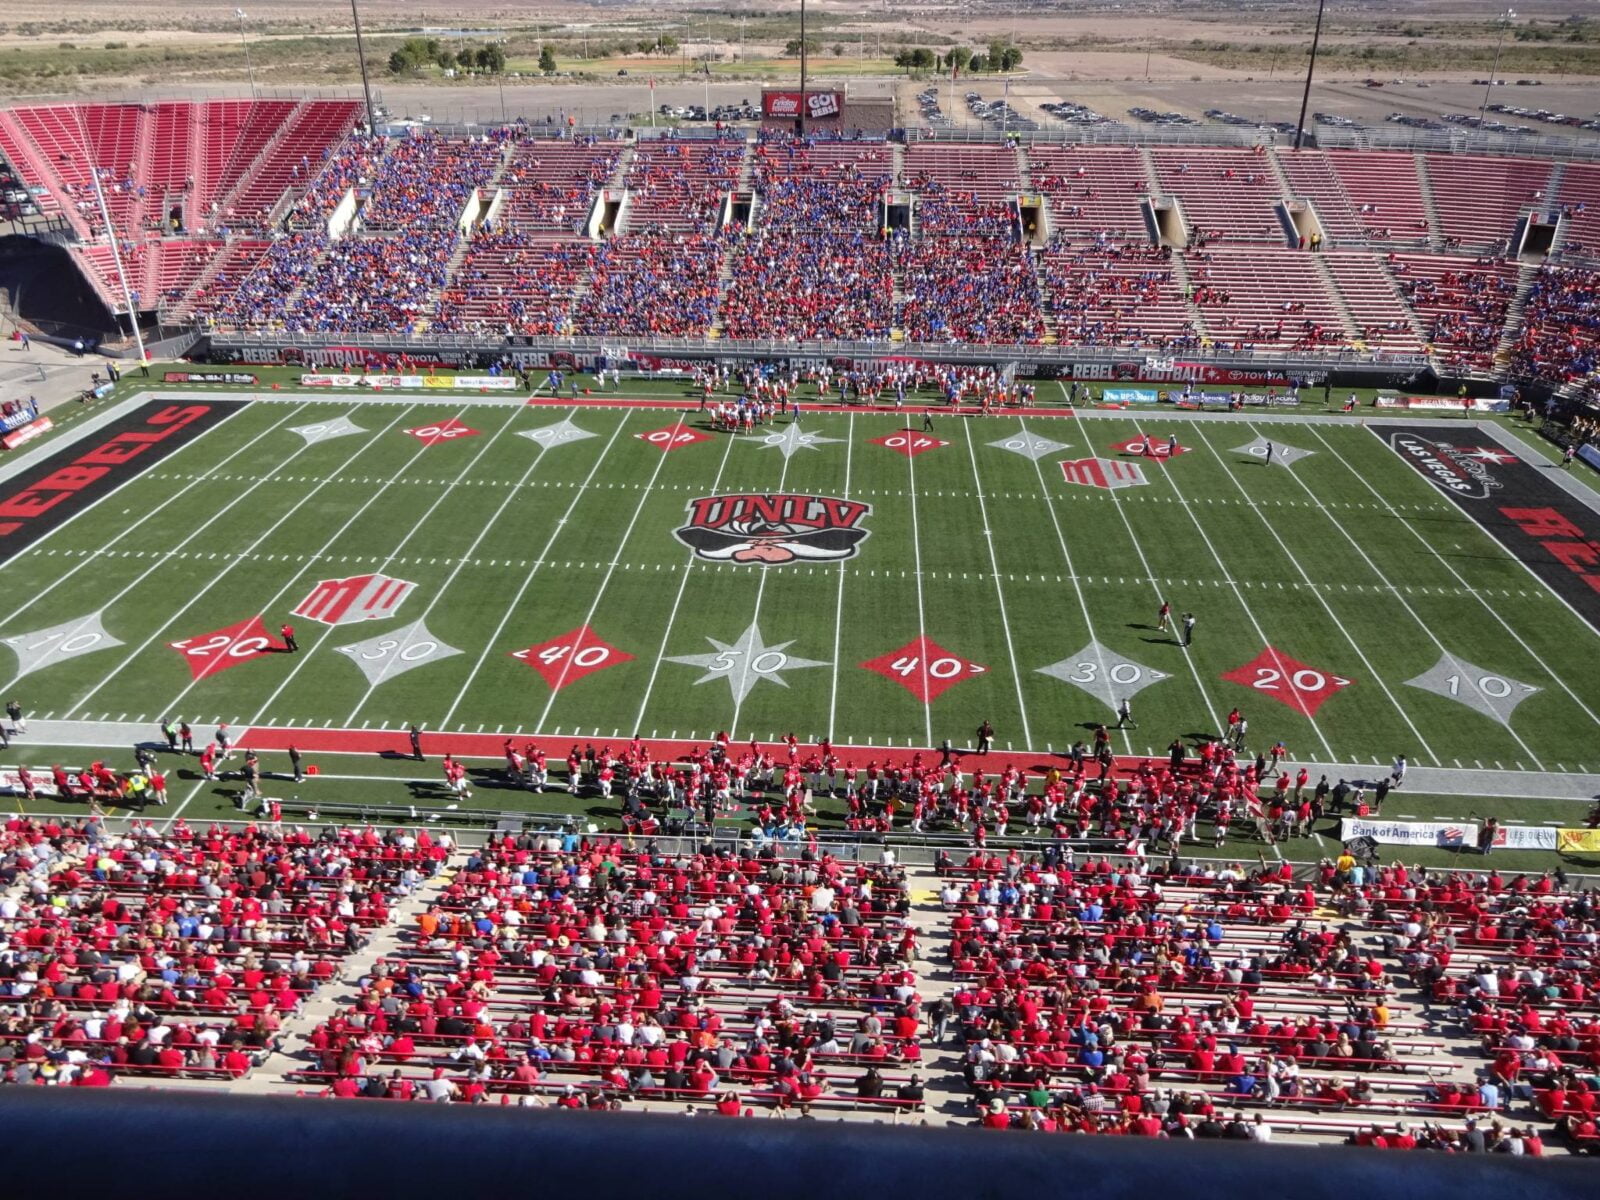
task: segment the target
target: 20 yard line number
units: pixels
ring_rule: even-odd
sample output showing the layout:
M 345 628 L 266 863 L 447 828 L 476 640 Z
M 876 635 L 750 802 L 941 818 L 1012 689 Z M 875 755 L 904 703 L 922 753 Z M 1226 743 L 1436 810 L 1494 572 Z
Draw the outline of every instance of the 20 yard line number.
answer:
M 1257 676 L 1251 685 L 1254 689 L 1266 691 L 1280 691 L 1282 683 L 1287 682 L 1291 690 L 1311 694 L 1320 693 L 1330 685 L 1336 688 L 1348 686 L 1351 680 L 1337 676 L 1329 676 L 1315 669 L 1305 668 L 1288 674 L 1275 668 L 1259 667 L 1255 670 Z
M 223 634 L 207 635 L 204 639 L 188 638 L 176 641 L 170 644 L 187 656 L 205 658 L 228 656 L 242 658 L 255 656 L 272 646 L 271 639 L 258 635 L 236 638 Z

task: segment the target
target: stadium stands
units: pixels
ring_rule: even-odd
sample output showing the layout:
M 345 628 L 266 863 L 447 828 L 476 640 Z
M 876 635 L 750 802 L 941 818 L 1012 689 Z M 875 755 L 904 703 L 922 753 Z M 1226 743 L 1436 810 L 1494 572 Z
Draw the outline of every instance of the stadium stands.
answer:
M 351 131 L 360 111 L 355 101 L 217 100 L 31 105 L 0 109 L 0 150 L 46 216 L 66 220 L 81 239 L 72 256 L 110 308 L 125 307 L 92 187 L 98 171 L 137 307 L 227 327 L 304 332 L 438 332 L 882 340 L 1181 348 L 1200 345 L 1307 353 L 1347 349 L 1433 355 L 1440 369 L 1490 373 L 1508 362 L 1495 351 L 1516 344 L 1524 376 L 1576 382 L 1588 372 L 1584 289 L 1567 285 L 1537 294 L 1538 328 L 1520 326 L 1514 267 L 1472 257 L 1503 252 L 1530 210 L 1562 219 L 1552 267 L 1583 271 L 1600 243 L 1600 166 L 1529 159 L 1386 151 L 935 142 L 806 138 L 768 129 L 749 143 L 728 130 L 712 138 L 539 138 L 520 125 L 464 138 L 431 130 L 376 140 Z M 1146 200 L 1176 199 L 1192 239 L 1175 260 L 1160 254 Z M 1315 262 L 1299 260 L 1283 205 L 1312 204 L 1326 237 Z M 401 269 L 403 299 L 365 304 L 328 291 L 371 277 L 379 267 Z M 360 206 L 351 247 L 325 245 L 327 217 L 353 188 Z M 456 230 L 474 188 L 485 202 L 467 245 L 409 235 Z M 886 241 L 886 200 L 912 199 L 911 227 Z M 748 196 L 752 217 L 737 238 L 722 237 L 722 221 Z
M 624 180 L 629 193 L 627 233 L 655 234 L 676 232 L 711 233 L 719 227 L 724 203 L 739 178 L 747 147 L 742 140 L 719 139 L 692 141 L 661 140 L 641 143 L 636 147 Z
M 1282 198 L 1266 154 L 1242 149 L 1188 148 L 1156 148 L 1148 151 L 1163 195 L 1178 198 L 1188 225 L 1191 241 L 1255 243 L 1266 245 L 1285 245 L 1286 231 L 1276 209 Z
M 620 145 L 589 140 L 526 140 L 518 143 L 499 184 L 507 198 L 501 220 L 523 230 L 581 234 L 595 194 L 613 175 L 623 153 Z
M 1424 337 L 1445 365 L 1466 370 L 1486 370 L 1492 365 L 1494 352 L 1500 340 L 1508 308 L 1516 291 L 1516 272 L 1514 266 L 1492 259 L 1462 259 L 1416 254 L 1393 254 L 1388 258 L 1403 294 L 1424 324 Z
M 1144 245 L 1098 245 L 1075 250 L 1053 247 L 1040 256 L 1045 309 L 1059 343 L 1149 349 L 1178 349 L 1199 345 L 1199 335 L 1173 275 L 1170 250 Z
M 1600 369 L 1600 272 L 1587 268 L 1546 266 L 1535 276 L 1524 307 L 1522 330 L 1512 349 L 1513 373 L 1517 376 L 1563 384 L 1583 378 Z
M 1219 344 L 1241 347 L 1267 346 L 1282 349 L 1330 348 L 1347 344 L 1350 336 L 1333 297 L 1316 269 L 1316 255 L 1285 250 L 1217 249 L 1186 254 L 1194 301 L 1200 307 L 1209 336 Z
M 596 246 L 587 240 L 545 240 L 526 232 L 504 229 L 480 232 L 472 238 L 463 260 L 442 293 L 430 327 L 441 332 L 491 331 L 507 335 L 544 335 L 571 331 L 571 308 L 581 282 L 587 279 L 594 266 Z
M 1555 208 L 1549 193 L 1552 164 L 1527 160 L 1429 154 L 1424 159 L 1440 221 L 1436 233 L 1442 237 L 1445 250 L 1502 252 L 1511 244 L 1519 217 L 1531 210 L 1545 210 Z

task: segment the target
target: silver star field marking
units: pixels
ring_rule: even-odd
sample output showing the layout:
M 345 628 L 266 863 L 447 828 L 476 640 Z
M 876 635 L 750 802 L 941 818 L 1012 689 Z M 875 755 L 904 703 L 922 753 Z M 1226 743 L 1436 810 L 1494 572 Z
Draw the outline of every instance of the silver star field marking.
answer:
M 824 667 L 832 664 L 802 658 L 786 653 L 793 640 L 770 645 L 766 644 L 756 624 L 752 624 L 734 643 L 727 643 L 708 636 L 706 640 L 717 649 L 714 653 L 668 657 L 666 661 L 703 668 L 706 673 L 694 682 L 696 686 L 717 680 L 727 680 L 735 703 L 741 703 L 762 679 L 786 687 L 782 672 L 792 669 Z
M 432 635 L 421 620 L 407 626 L 357 642 L 334 648 L 347 656 L 360 668 L 372 687 L 387 679 L 392 679 L 410 670 L 463 652 Z
M 843 439 L 828 438 L 803 430 L 798 424 L 790 423 L 784 429 L 768 433 L 760 439 L 760 449 L 778 448 L 785 459 L 792 458 L 795 453 L 801 449 L 817 450 L 822 444 L 835 443 Z
M 1115 711 L 1122 700 L 1129 699 L 1145 688 L 1169 678 L 1171 674 L 1138 663 L 1092 640 L 1076 654 L 1041 668 L 1038 672 L 1074 685 L 1098 699 Z
M 569 419 L 564 419 L 558 422 L 532 430 L 518 431 L 518 435 L 532 440 L 546 448 L 550 448 L 597 436 L 598 435 L 576 425 Z
M 1066 445 L 1043 437 L 1030 431 L 1021 430 L 1005 438 L 987 444 L 992 447 L 1008 451 L 1036 461 L 1052 455 L 1058 451 L 1066 449 Z
M 10 648 L 17 658 L 17 678 L 22 677 L 64 660 L 125 644 L 104 630 L 101 610 L 83 617 L 38 630 L 0 638 L 0 643 Z
M 1479 667 L 1445 652 L 1430 670 L 1404 683 L 1409 686 L 1454 700 L 1510 729 L 1512 713 L 1520 703 L 1543 689 Z
M 300 435 L 308 446 L 313 444 L 368 431 L 354 424 L 348 417 L 341 416 L 328 421 L 310 424 L 290 428 L 290 432 Z
M 1301 459 L 1315 452 L 1287 445 L 1262 437 L 1257 437 L 1253 442 L 1235 448 L 1235 452 L 1248 455 L 1258 460 L 1266 462 L 1270 465 L 1289 467 Z M 1271 446 L 1270 460 L 1267 455 L 1267 447 Z

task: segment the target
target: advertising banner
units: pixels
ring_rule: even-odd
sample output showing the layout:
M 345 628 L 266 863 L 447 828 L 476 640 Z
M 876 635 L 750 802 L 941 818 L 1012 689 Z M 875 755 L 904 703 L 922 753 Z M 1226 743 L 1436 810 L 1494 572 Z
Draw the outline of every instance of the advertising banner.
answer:
M 1478 829 L 1475 824 L 1413 821 L 1390 821 L 1354 818 L 1343 818 L 1340 824 L 1340 839 L 1345 842 L 1361 837 L 1369 837 L 1379 844 L 1455 848 L 1465 845 L 1475 846 Z
M 168 371 L 163 374 L 163 381 L 167 383 L 191 383 L 247 385 L 252 386 L 258 384 L 258 376 L 252 373 L 234 372 L 204 372 Z
M 1147 389 L 1107 388 L 1102 392 L 1103 400 L 1107 403 L 1156 403 L 1159 397 L 1157 391 Z
M 41 416 L 30 422 L 12 430 L 0 438 L 0 444 L 6 449 L 13 449 L 54 428 L 52 420 L 46 416 Z
M 1497 826 L 1493 844 L 1494 848 L 1541 850 L 1556 850 L 1558 845 L 1558 830 L 1551 827 Z
M 834 91 L 801 93 L 796 91 L 768 91 L 763 93 L 763 112 L 766 117 L 781 119 L 798 117 L 804 104 L 806 117 L 810 120 L 836 118 L 842 113 L 842 94 Z
M 1578 852 L 1583 853 L 1593 853 L 1600 852 L 1600 829 L 1585 829 L 1557 829 L 1557 849 L 1564 853 Z

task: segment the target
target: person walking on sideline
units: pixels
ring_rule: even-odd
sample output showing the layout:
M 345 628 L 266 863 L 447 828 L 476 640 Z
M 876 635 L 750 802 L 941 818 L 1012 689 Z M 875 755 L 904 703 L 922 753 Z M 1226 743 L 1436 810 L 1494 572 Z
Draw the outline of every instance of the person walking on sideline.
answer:
M 161 731 L 167 741 L 169 752 L 177 752 L 179 739 L 177 729 L 170 719 L 163 719 L 161 726 Z
M 11 722 L 13 734 L 25 734 L 27 730 L 27 725 L 22 706 L 16 698 L 6 704 L 5 711 Z
M 292 743 L 286 748 L 293 772 L 293 782 L 298 783 L 303 782 L 302 756 L 296 745 Z
M 409 739 L 413 758 L 420 762 L 425 760 L 421 742 L 421 731 L 414 723 L 409 726 Z
M 1158 611 L 1158 620 L 1157 631 L 1167 631 L 1170 624 L 1171 607 L 1170 602 L 1163 600 L 1160 605 Z
M 1406 756 L 1402 754 L 1396 758 L 1392 768 L 1390 778 L 1392 787 L 1399 787 L 1403 782 L 1407 769 L 1407 763 Z
M 1570 444 L 1563 451 L 1562 467 L 1570 471 L 1576 452 L 1575 445 Z
M 1196 619 L 1192 612 L 1186 612 L 1182 614 L 1183 632 L 1182 647 L 1187 648 L 1192 645 L 1193 635 Z
M 921 428 L 922 432 L 933 432 L 933 424 L 931 414 L 931 409 L 925 407 L 922 416 L 922 424 Z
M 976 732 L 977 748 L 977 753 L 981 755 L 989 754 L 993 739 L 994 733 L 991 723 L 986 719 L 978 728 Z
M 281 628 L 281 636 L 284 643 L 285 652 L 293 653 L 298 651 L 298 647 L 293 627 L 289 623 L 284 623 Z
M 1132 719 L 1130 701 L 1124 697 L 1120 702 L 1117 710 L 1119 718 L 1117 728 L 1138 728 L 1137 723 Z
M 194 753 L 194 748 L 192 731 L 187 721 L 179 721 L 179 735 L 182 752 L 188 754 Z

